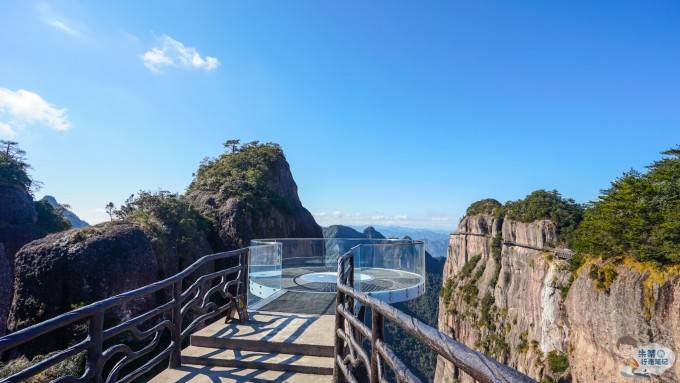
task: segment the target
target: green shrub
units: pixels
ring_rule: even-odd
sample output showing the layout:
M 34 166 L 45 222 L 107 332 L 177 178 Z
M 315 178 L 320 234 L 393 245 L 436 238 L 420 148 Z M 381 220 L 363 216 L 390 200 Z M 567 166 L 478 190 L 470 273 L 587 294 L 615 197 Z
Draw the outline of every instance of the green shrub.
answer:
M 517 351 L 520 353 L 525 353 L 528 351 L 529 347 L 527 337 L 528 339 L 528 331 L 525 331 L 520 334 L 520 340 L 516 347 Z
M 27 383 L 45 383 L 53 381 L 66 376 L 80 377 L 85 371 L 86 352 L 81 352 L 62 361 L 50 367 L 25 381 Z M 46 359 L 55 353 L 37 356 L 30 360 L 23 356 L 9 361 L 5 363 L 0 363 L 0 379 L 3 379 L 26 369 Z
M 477 347 L 484 353 L 493 356 L 500 360 L 502 362 L 507 359 L 509 354 L 510 348 L 505 339 L 502 335 L 494 332 L 491 332 L 482 337 L 482 339 L 478 342 Z
M 473 283 L 475 283 L 480 279 L 484 272 L 486 267 L 485 263 L 481 263 L 476 269 L 476 270 L 471 280 L 472 280 Z
M 575 273 L 570 273 L 568 281 L 566 285 L 560 286 L 560 296 L 563 302 L 567 297 L 568 293 L 576 278 Z
M 551 371 L 558 374 L 566 371 L 569 366 L 568 356 L 566 353 L 562 353 L 555 350 L 553 350 L 547 353 L 547 359 L 548 365 Z
M 631 170 L 612 183 L 610 188 L 602 192 L 597 201 L 590 204 L 586 210 L 583 221 L 577 231 L 574 246 L 577 251 L 604 258 L 623 255 L 629 255 L 640 261 L 654 261 L 660 264 L 680 263 L 680 146 L 662 153 L 665 157 L 649 166 L 647 172 L 641 173 Z
M 468 260 L 461 269 L 461 270 L 458 274 L 458 276 L 461 280 L 465 278 L 469 277 L 472 272 L 481 258 L 481 255 L 475 255 Z
M 34 201 L 34 206 L 37 213 L 37 220 L 36 225 L 43 236 L 49 233 L 60 232 L 58 231 L 68 230 L 71 226 L 70 222 L 65 219 L 60 211 L 56 209 L 45 200 Z
M 450 303 L 455 286 L 455 279 L 453 278 L 448 278 L 445 283 L 443 288 L 440 291 L 440 296 L 441 296 L 444 303 L 448 305 Z
M 589 275 L 590 279 L 594 282 L 596 287 L 600 290 L 605 291 L 609 290 L 610 286 L 617 277 L 617 273 L 611 265 L 605 265 L 601 267 L 594 264 L 590 266 Z
M 487 291 L 481 301 L 480 308 L 480 320 L 481 324 L 493 331 L 496 328 L 494 320 L 493 310 L 495 301 L 494 297 L 491 293 Z
M 477 298 L 479 291 L 476 285 L 472 284 L 467 284 L 462 287 L 462 295 L 463 301 L 467 304 L 471 306 L 477 306 Z
M 494 260 L 495 266 L 494 273 L 490 282 L 490 286 L 493 290 L 497 284 L 501 270 L 501 264 L 502 242 L 502 235 L 498 234 L 492 238 L 491 243 L 491 255 Z
M 154 250 L 160 254 L 166 254 L 170 251 L 176 251 L 180 256 L 181 268 L 188 266 L 198 256 L 202 256 L 204 250 L 201 246 L 203 238 L 211 231 L 212 222 L 192 207 L 184 197 L 167 191 L 152 192 L 146 191 L 141 191 L 136 195 L 131 195 L 121 207 L 113 213 L 120 219 L 140 224 L 151 237 Z

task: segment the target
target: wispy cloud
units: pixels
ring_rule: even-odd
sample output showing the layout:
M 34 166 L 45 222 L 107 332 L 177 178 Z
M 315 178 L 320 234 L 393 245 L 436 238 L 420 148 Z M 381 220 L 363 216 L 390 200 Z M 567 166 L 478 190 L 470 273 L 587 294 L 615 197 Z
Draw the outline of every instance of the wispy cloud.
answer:
M 71 37 L 85 40 L 87 36 L 83 32 L 82 26 L 76 26 L 78 25 L 55 9 L 48 3 L 44 2 L 37 3 L 37 10 L 43 22 L 47 25 L 54 29 Z
M 430 217 L 431 221 L 440 222 L 444 222 L 449 221 L 452 219 L 449 217 L 444 217 L 446 216 L 439 217 L 441 216 L 437 216 L 433 217 Z
M 158 40 L 159 46 L 152 48 L 140 56 L 145 66 L 153 72 L 157 73 L 162 72 L 163 68 L 172 67 L 191 69 L 196 69 L 208 71 L 212 71 L 218 67 L 220 63 L 217 58 L 209 56 L 203 56 L 193 47 L 186 46 L 181 42 L 163 34 Z
M 62 108 L 58 108 L 44 100 L 39 94 L 22 89 L 15 91 L 5 88 L 0 87 L 0 134 L 7 137 L 13 137 L 17 135 L 17 130 L 27 126 L 38 125 L 42 125 L 58 131 L 64 131 L 70 128 L 71 125 L 67 117 L 67 110 Z
M 73 27 L 69 25 L 66 21 L 54 19 L 54 20 L 47 21 L 47 24 L 54 28 L 63 32 L 73 37 L 82 38 L 85 36 L 82 33 Z

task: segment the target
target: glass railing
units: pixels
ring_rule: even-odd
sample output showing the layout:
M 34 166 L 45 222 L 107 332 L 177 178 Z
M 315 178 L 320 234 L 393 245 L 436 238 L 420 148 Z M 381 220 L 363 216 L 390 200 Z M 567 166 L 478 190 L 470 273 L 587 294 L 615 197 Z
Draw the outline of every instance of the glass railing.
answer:
M 249 281 L 248 294 L 248 300 L 249 306 L 256 304 L 262 300 L 267 299 L 274 296 L 281 291 L 281 287 L 282 265 L 281 261 L 282 253 L 282 244 L 275 242 L 263 242 L 261 243 L 253 243 L 250 247 L 248 266 Z
M 423 242 L 407 240 L 393 243 L 376 243 L 360 244 L 353 249 L 354 259 L 354 285 L 357 290 L 368 293 L 377 298 L 390 303 L 400 302 L 410 300 L 418 297 L 424 293 L 426 276 L 425 263 L 425 250 Z
M 302 294 L 334 294 L 336 290 L 337 259 L 351 249 L 355 257 L 355 288 L 388 302 L 398 302 L 413 299 L 423 294 L 425 287 L 425 251 L 423 242 L 407 239 L 346 239 L 330 238 L 328 239 L 265 239 L 253 240 L 251 244 L 256 251 L 251 251 L 250 270 L 249 306 L 262 306 L 263 301 L 271 301 L 288 292 L 296 294 L 296 299 L 311 299 L 322 300 L 328 297 L 306 298 Z

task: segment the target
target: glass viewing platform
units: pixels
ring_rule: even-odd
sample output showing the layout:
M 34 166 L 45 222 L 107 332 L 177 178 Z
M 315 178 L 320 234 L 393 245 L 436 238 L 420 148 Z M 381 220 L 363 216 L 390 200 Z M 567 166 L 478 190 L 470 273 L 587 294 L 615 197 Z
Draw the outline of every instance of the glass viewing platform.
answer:
M 354 281 L 356 289 L 388 303 L 407 301 L 421 296 L 425 290 L 425 250 L 423 241 L 404 239 L 330 239 L 260 239 L 252 241 L 249 263 L 249 309 L 279 312 L 290 312 L 306 314 L 332 314 L 336 291 L 337 273 L 337 261 L 340 256 L 351 250 L 355 257 Z

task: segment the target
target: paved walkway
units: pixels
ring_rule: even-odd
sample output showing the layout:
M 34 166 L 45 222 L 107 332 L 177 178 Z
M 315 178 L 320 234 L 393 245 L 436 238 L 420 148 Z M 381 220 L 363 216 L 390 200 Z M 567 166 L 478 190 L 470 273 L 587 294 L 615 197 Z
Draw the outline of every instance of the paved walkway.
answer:
M 182 367 L 175 369 L 167 369 L 152 379 L 150 383 L 183 383 L 262 382 L 320 383 L 331 382 L 333 369 L 334 315 L 311 315 L 288 313 L 264 312 L 252 312 L 249 320 L 243 324 L 232 321 L 225 324 L 222 319 L 191 335 L 190 346 L 182 350 Z

